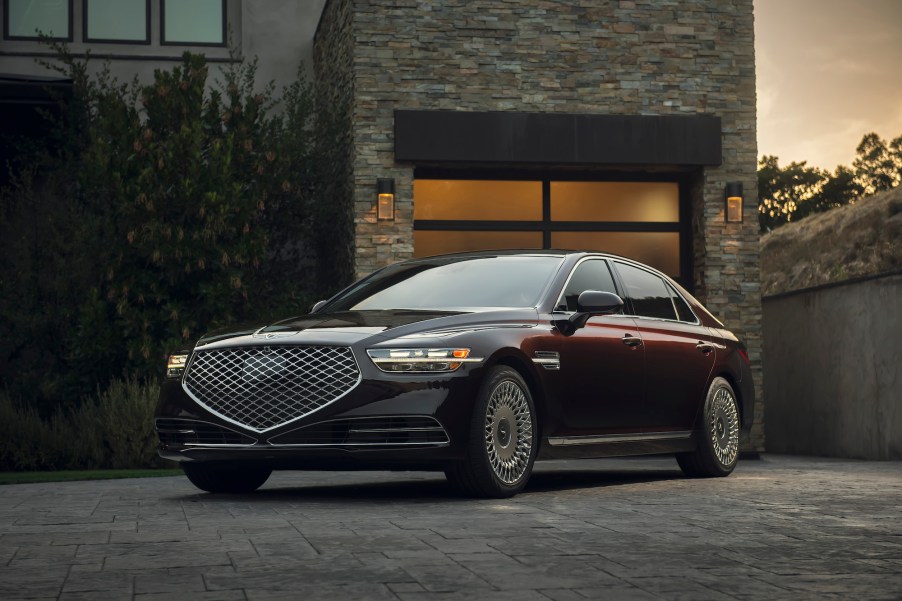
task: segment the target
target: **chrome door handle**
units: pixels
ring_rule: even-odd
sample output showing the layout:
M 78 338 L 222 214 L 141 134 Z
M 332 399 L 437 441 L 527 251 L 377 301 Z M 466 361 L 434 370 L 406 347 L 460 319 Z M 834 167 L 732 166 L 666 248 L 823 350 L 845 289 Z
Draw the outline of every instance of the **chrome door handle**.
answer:
M 626 333 L 622 339 L 623 344 L 630 347 L 634 347 L 638 346 L 642 344 L 641 338 L 627 334 Z
M 715 348 L 713 344 L 701 341 L 696 344 L 697 349 L 706 354 L 712 352 Z

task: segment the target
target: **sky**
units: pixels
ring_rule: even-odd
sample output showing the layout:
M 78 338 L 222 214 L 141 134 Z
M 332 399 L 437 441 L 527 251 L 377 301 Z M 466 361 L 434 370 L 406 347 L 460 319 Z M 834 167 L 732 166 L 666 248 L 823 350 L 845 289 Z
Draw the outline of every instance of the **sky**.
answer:
M 832 170 L 839 164 L 852 165 L 857 145 L 865 134 L 874 131 L 887 141 L 902 135 L 902 0 L 754 0 L 757 80 L 758 155 L 776 155 L 783 166 L 792 161 L 807 161 L 811 165 Z

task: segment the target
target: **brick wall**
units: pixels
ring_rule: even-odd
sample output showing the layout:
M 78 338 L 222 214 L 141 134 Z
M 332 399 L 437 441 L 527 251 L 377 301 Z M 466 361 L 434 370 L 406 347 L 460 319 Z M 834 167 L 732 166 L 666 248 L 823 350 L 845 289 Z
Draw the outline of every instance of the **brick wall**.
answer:
M 359 276 L 385 264 L 412 257 L 412 165 L 395 163 L 393 149 L 394 109 L 418 109 L 629 114 L 714 114 L 721 117 L 723 129 L 723 165 L 699 172 L 693 191 L 693 236 L 696 295 L 748 344 L 761 400 L 761 314 L 757 226 L 755 77 L 752 0 L 643 0 L 611 2 L 579 0 L 447 0 L 432 2 L 409 0 L 330 0 L 320 26 L 317 47 L 331 16 L 350 7 L 352 24 L 341 34 L 353 38 L 353 85 L 341 88 L 353 98 L 353 201 L 356 232 L 355 268 Z M 396 183 L 396 221 L 375 223 L 375 184 L 377 177 L 393 177 Z M 745 193 L 744 224 L 724 224 L 723 192 L 726 181 L 742 181 Z M 763 448 L 763 409 L 759 401 L 749 448 Z M 316 53 L 321 61 L 329 61 L 325 53 Z

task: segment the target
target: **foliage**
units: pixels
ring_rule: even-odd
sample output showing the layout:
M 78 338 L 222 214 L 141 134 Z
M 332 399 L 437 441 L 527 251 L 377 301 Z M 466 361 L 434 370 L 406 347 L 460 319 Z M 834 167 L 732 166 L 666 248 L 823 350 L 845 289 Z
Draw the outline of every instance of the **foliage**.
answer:
M 56 69 L 74 81 L 76 95 L 68 104 L 65 118 L 54 123 L 55 140 L 52 152 L 35 153 L 0 196 L 0 247 L 6 258 L 0 268 L 0 381 L 17 395 L 37 399 L 44 416 L 58 406 L 73 407 L 89 391 L 127 373 L 145 379 L 159 374 L 165 353 L 191 346 L 200 333 L 224 324 L 305 313 L 315 295 L 322 296 L 316 281 L 333 287 L 347 282 L 317 275 L 316 250 L 341 245 L 349 231 L 334 229 L 335 214 L 348 210 L 333 201 L 313 210 L 317 179 L 317 124 L 313 97 L 303 76 L 276 96 L 273 84 L 258 88 L 255 62 L 230 62 L 213 88 L 207 87 L 208 67 L 203 56 L 186 53 L 180 66 L 155 72 L 152 85 L 116 81 L 106 68 L 91 77 L 85 60 L 74 59 L 63 46 L 57 46 Z M 341 273 L 334 265 L 327 273 Z
M 902 135 L 888 144 L 875 133 L 868 133 L 857 147 L 857 155 L 852 167 L 838 165 L 833 173 L 813 167 L 807 166 L 807 162 L 793 162 L 781 168 L 777 157 L 767 155 L 761 158 L 758 165 L 759 221 L 761 231 L 766 232 L 786 223 L 800 219 L 808 215 L 855 202 L 860 198 L 893 188 L 902 183 Z
M 31 404 L 15 402 L 7 392 L 0 393 L 0 471 L 83 469 L 114 469 L 159 467 L 165 463 L 156 453 L 157 440 L 153 424 L 153 415 L 160 386 L 132 379 L 114 380 L 106 390 L 87 398 L 75 408 L 60 408 L 44 419 Z

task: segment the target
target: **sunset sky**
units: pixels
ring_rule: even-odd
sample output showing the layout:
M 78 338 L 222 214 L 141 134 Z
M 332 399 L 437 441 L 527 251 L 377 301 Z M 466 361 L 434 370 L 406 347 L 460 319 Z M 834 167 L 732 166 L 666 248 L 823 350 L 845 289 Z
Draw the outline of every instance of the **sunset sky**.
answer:
M 779 156 L 781 166 L 793 161 L 807 160 L 809 164 L 832 170 L 839 164 L 851 164 L 857 145 L 865 133 L 874 131 L 888 141 L 902 134 L 902 0 L 754 0 L 757 68 L 758 153 Z

